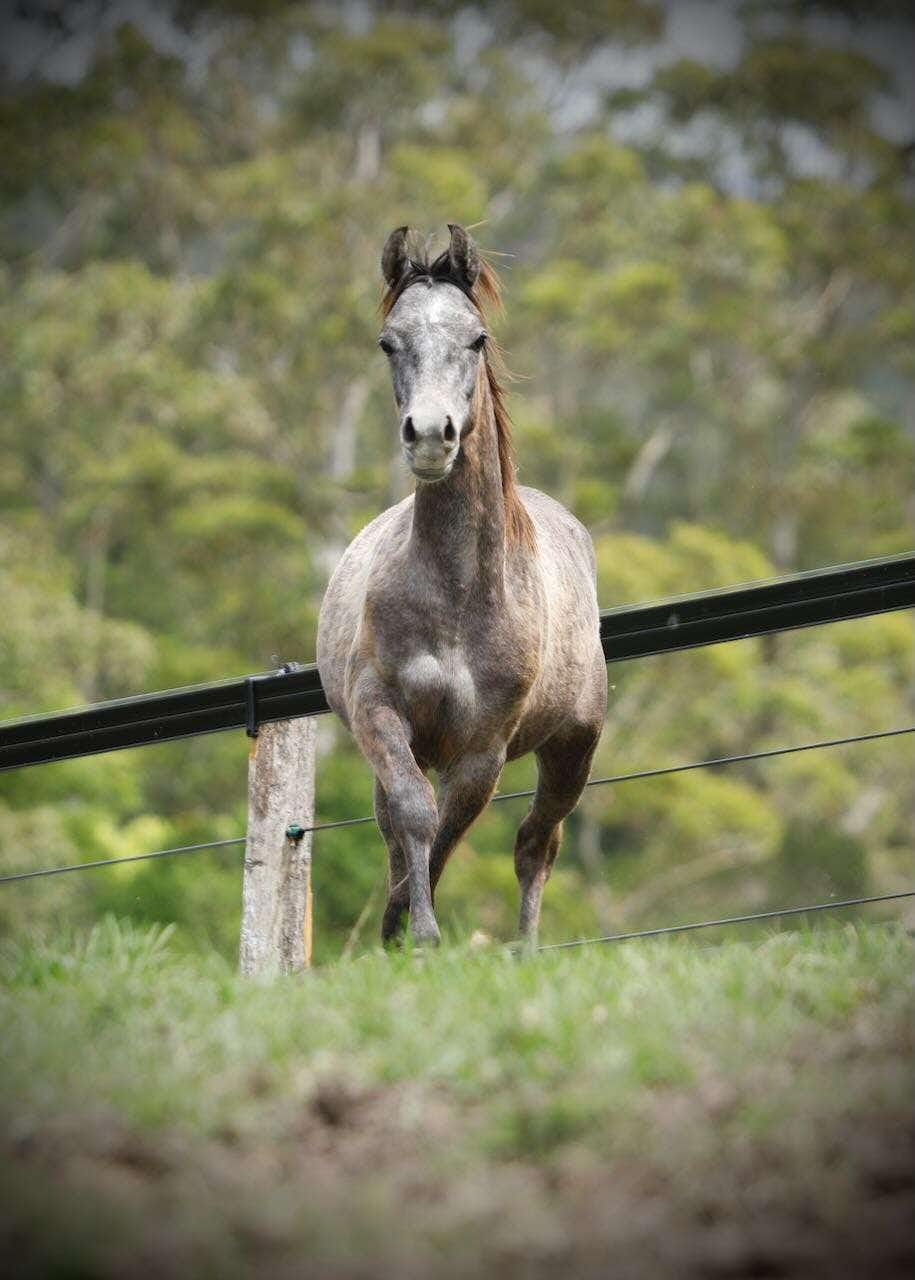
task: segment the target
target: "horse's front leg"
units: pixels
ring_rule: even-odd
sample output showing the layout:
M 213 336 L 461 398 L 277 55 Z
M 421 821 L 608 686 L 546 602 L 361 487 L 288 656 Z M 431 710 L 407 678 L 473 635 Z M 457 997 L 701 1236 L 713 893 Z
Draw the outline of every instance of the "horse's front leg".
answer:
M 377 808 L 383 821 L 382 830 L 390 848 L 397 847 L 405 862 L 408 888 L 411 932 L 419 943 L 438 943 L 440 935 L 433 909 L 429 873 L 430 848 L 439 823 L 434 791 L 417 764 L 410 746 L 407 727 L 385 686 L 372 673 L 364 673 L 358 680 L 353 697 L 352 728 L 358 744 L 372 767 L 384 795 L 384 805 Z M 396 930 L 398 911 L 385 912 L 385 926 L 392 925 L 390 937 Z
M 381 935 L 383 943 L 389 943 L 401 937 L 406 927 L 410 903 L 409 879 L 406 860 L 392 826 L 386 795 L 379 779 L 374 777 L 374 811 L 377 824 L 384 838 L 387 847 L 389 863 L 388 896 L 382 920 Z

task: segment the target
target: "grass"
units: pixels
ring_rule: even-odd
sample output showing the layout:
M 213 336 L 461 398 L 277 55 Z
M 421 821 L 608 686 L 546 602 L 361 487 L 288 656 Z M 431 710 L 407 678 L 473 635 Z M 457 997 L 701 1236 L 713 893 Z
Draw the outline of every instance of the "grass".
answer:
M 774 935 L 761 943 L 698 947 L 682 938 L 515 959 L 498 949 L 446 948 L 436 954 L 371 954 L 312 974 L 265 983 L 241 982 L 225 961 L 186 956 L 165 930 L 138 931 L 108 920 L 80 939 L 9 944 L 0 961 L 4 1199 L 0 1242 L 14 1241 L 22 1275 L 121 1276 L 128 1259 L 166 1275 L 313 1274 L 380 1275 L 603 1274 L 612 1255 L 620 1275 L 768 1274 L 843 1274 L 846 1263 L 889 1276 L 905 1266 L 904 1202 L 913 1189 L 906 1133 L 912 1116 L 913 945 L 900 928 L 851 926 Z

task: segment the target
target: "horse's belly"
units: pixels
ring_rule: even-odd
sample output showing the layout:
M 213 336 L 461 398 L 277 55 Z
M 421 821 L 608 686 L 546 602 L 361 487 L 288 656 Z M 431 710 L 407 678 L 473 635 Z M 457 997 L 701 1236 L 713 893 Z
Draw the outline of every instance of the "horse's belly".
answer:
M 444 652 L 422 652 L 414 654 L 397 671 L 397 684 L 403 708 L 412 729 L 414 749 L 432 764 L 445 760 L 465 748 L 473 736 L 478 714 L 477 690 L 473 675 L 460 649 L 454 649 Z

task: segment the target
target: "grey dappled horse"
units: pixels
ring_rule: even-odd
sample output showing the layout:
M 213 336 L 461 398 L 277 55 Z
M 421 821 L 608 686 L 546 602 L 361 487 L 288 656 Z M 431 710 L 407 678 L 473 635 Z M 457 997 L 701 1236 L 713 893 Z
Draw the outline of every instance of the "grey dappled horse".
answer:
M 485 328 L 484 306 L 499 301 L 498 280 L 462 227 L 452 226 L 449 249 L 433 260 L 415 250 L 407 227 L 390 234 L 382 255 L 384 328 L 378 343 L 389 359 L 404 457 L 417 479 L 415 493 L 373 520 L 349 545 L 329 583 L 318 622 L 317 661 L 329 704 L 353 733 L 375 774 L 375 814 L 389 851 L 390 881 L 381 934 L 385 942 L 400 933 L 408 910 L 412 933 L 419 942 L 439 941 L 432 896 L 450 853 L 494 793 L 504 762 L 534 750 L 540 771 L 536 794 L 517 835 L 514 857 L 521 893 L 521 937 L 536 941 L 543 889 L 560 846 L 563 819 L 575 806 L 585 785 L 606 707 L 606 671 L 599 638 L 593 547 L 588 532 L 565 508 L 544 493 L 515 484 L 509 421 L 497 375 L 497 353 Z M 432 767 L 439 774 L 440 803 L 425 773 Z

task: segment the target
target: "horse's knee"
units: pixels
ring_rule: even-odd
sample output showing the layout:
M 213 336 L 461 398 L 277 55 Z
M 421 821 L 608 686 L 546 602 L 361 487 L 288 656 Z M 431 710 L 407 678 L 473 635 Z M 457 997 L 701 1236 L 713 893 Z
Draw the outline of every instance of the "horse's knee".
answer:
M 405 851 L 408 845 L 431 845 L 438 827 L 438 817 L 434 790 L 426 778 L 421 776 L 396 782 L 387 792 L 387 806 L 391 827 Z

